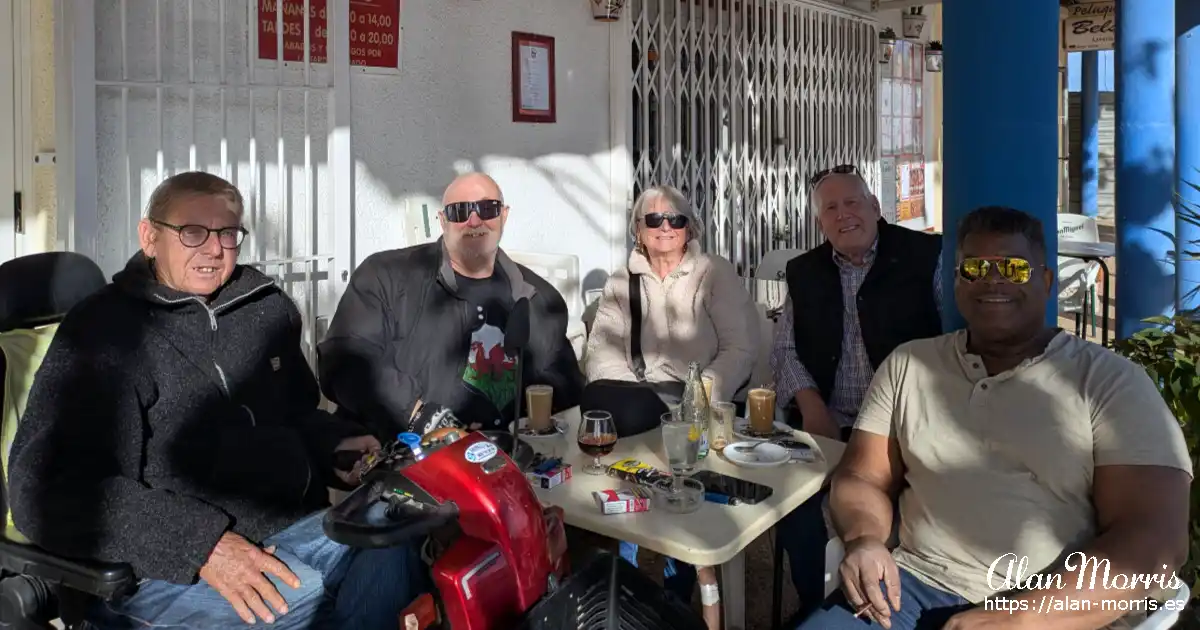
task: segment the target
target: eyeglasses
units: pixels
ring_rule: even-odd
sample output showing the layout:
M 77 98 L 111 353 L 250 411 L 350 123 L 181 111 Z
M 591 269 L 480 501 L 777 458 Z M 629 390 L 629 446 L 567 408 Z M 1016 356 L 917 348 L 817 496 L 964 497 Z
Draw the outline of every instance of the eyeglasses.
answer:
M 485 200 L 457 202 L 448 204 L 444 207 L 442 212 L 447 221 L 454 223 L 462 223 L 468 221 L 471 213 L 476 213 L 482 221 L 486 221 L 494 219 L 500 216 L 504 206 L 502 201 L 491 199 L 483 199 Z
M 1000 276 L 1014 284 L 1024 284 L 1030 281 L 1034 267 L 1028 260 L 1017 257 L 969 257 L 963 259 L 959 266 L 959 275 L 964 281 L 975 282 L 986 278 L 993 267 L 997 270 Z
M 825 178 L 831 175 L 838 174 L 851 174 L 858 175 L 859 172 L 856 166 L 848 164 L 839 165 L 819 171 L 809 178 L 809 184 L 810 188 L 814 188 Z
M 190 248 L 196 248 L 205 244 L 212 234 L 216 234 L 221 248 L 230 250 L 239 248 L 249 231 L 240 226 L 219 228 L 209 228 L 205 226 L 192 224 L 182 225 L 176 225 L 153 219 L 150 219 L 150 223 L 175 231 L 183 245 Z
M 670 228 L 676 230 L 685 228 L 688 224 L 689 218 L 685 215 L 673 213 L 648 213 L 641 218 L 648 228 L 655 229 L 660 228 L 665 220 Z

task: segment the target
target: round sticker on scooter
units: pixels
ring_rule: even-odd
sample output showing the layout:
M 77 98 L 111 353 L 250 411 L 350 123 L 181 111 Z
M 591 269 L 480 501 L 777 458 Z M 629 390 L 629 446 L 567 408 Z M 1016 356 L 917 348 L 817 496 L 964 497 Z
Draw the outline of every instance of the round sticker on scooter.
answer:
M 468 447 L 465 452 L 465 458 L 469 463 L 480 464 L 493 458 L 497 455 L 498 450 L 495 444 L 489 441 L 474 443 Z

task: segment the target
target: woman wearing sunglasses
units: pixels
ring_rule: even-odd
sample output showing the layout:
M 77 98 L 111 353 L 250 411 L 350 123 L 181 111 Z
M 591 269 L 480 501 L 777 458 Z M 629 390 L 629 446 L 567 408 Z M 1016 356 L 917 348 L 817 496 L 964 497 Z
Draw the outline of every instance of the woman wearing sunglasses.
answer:
M 712 379 L 712 400 L 730 401 L 749 380 L 756 357 L 759 312 L 730 262 L 701 252 L 702 227 L 685 197 L 672 186 L 656 186 L 641 193 L 631 212 L 629 229 L 636 241 L 626 267 L 617 270 L 607 281 L 588 343 L 585 368 L 589 382 L 603 380 L 642 381 L 658 386 L 659 391 L 681 388 L 691 361 L 699 362 L 704 376 Z M 689 602 L 696 575 L 691 567 L 677 566 L 672 560 L 666 568 L 667 588 Z M 632 343 L 631 288 L 640 300 L 640 349 Z M 636 545 L 622 544 L 622 555 L 636 564 Z

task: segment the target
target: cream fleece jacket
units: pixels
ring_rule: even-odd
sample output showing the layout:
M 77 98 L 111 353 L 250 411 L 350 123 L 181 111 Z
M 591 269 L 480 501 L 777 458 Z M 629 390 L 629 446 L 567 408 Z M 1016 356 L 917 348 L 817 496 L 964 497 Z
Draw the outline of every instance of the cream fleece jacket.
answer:
M 589 381 L 604 379 L 635 381 L 630 353 L 629 273 L 639 274 L 642 294 L 642 351 L 646 366 L 646 379 L 651 382 L 684 381 L 690 361 L 698 361 L 704 376 L 712 376 L 714 399 L 728 401 L 750 376 L 757 358 L 760 314 L 742 280 L 728 261 L 702 253 L 698 242 L 693 241 L 679 266 L 663 280 L 653 272 L 646 257 L 635 250 L 630 256 L 628 266 L 618 270 L 607 280 L 589 339 L 586 356 L 586 374 Z

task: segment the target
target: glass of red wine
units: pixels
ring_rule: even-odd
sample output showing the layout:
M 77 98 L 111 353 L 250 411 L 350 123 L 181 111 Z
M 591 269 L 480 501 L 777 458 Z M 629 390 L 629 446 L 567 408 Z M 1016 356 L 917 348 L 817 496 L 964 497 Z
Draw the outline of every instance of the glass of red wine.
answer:
M 592 410 L 583 413 L 579 425 L 577 441 L 581 452 L 592 458 L 592 462 L 585 465 L 583 469 L 585 473 L 593 475 L 600 475 L 605 473 L 607 467 L 601 463 L 600 458 L 609 455 L 614 449 L 618 438 L 612 416 L 609 412 L 600 410 Z

